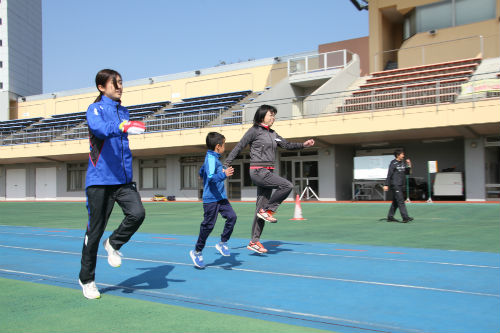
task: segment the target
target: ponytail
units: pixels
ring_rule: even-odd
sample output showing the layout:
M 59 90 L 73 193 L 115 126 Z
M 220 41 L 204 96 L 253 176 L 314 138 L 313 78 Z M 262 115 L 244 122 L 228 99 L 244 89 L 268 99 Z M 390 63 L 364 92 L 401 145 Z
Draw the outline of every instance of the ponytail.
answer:
M 97 95 L 97 97 L 94 101 L 94 103 L 96 103 L 100 101 L 101 101 L 103 93 L 101 91 L 98 97 Z

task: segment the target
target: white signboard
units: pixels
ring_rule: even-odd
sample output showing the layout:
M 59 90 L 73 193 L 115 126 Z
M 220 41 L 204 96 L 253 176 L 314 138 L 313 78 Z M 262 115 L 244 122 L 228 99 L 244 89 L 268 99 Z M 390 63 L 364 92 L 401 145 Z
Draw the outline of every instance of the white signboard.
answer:
M 384 179 L 387 177 L 387 173 L 390 162 L 394 159 L 394 155 L 383 155 L 379 156 L 362 156 L 354 157 L 354 180 L 367 180 Z
M 431 173 L 437 173 L 438 171 L 437 161 L 428 161 L 428 172 Z

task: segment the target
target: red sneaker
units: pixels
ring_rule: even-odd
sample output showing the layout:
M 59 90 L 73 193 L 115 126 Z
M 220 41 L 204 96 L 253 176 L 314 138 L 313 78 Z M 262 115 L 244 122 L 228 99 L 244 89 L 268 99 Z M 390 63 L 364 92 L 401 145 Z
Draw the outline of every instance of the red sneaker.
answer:
M 273 212 L 269 210 L 265 211 L 262 209 L 261 209 L 257 212 L 257 216 L 262 219 L 268 222 L 272 223 L 276 223 L 277 221 L 277 219 L 273 217 L 274 212 Z
M 251 240 L 247 246 L 247 249 L 254 251 L 258 253 L 266 253 L 269 251 L 259 242 L 253 242 Z

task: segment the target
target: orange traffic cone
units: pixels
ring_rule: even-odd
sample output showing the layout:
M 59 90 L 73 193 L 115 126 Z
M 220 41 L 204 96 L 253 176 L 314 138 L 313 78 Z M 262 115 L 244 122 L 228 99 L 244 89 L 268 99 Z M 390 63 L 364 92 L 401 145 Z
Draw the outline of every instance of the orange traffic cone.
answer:
M 300 199 L 299 195 L 296 195 L 295 205 L 294 216 L 291 220 L 306 220 L 302 215 L 302 211 L 300 203 Z

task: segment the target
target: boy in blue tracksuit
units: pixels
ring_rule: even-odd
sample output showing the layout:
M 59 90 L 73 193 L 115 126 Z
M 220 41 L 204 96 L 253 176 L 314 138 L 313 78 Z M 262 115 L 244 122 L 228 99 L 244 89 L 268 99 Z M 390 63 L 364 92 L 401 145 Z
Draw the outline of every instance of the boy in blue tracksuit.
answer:
M 203 196 L 204 219 L 200 227 L 199 237 L 194 250 L 190 251 L 190 255 L 193 262 L 196 267 L 201 268 L 205 267 L 203 260 L 202 251 L 205 246 L 207 239 L 214 227 L 219 213 L 226 219 L 225 227 L 221 235 L 221 241 L 215 245 L 216 249 L 224 256 L 231 256 L 227 243 L 233 231 L 237 216 L 227 198 L 224 184 L 224 180 L 228 177 L 233 175 L 234 169 L 231 167 L 224 169 L 222 164 L 219 160 L 220 156 L 225 150 L 225 138 L 222 134 L 215 132 L 209 132 L 206 138 L 206 144 L 208 148 L 204 163 L 199 172 L 200 176 L 203 180 L 204 187 Z

